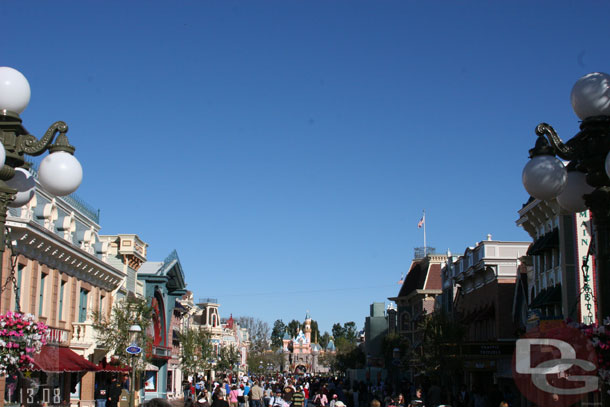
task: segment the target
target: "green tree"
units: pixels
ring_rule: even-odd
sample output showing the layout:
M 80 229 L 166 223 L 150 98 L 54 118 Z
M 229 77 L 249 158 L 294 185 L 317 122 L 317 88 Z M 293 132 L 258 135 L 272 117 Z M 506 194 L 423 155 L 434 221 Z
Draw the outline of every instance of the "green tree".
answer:
M 94 310 L 92 314 L 94 334 L 99 347 L 105 349 L 116 357 L 122 365 L 132 365 L 132 356 L 126 352 L 126 349 L 131 343 L 129 328 L 133 325 L 139 325 L 142 331 L 138 338 L 138 345 L 143 349 L 148 349 L 151 338 L 145 334 L 152 320 L 153 310 L 148 304 L 146 299 L 137 298 L 134 296 L 129 296 L 124 299 L 116 301 L 113 305 L 110 316 L 105 316 Z M 144 366 L 147 361 L 147 357 L 146 352 L 142 352 L 141 357 L 137 358 L 136 370 L 143 370 Z
M 323 353 L 319 356 L 318 363 L 322 366 L 327 367 L 329 368 L 331 373 L 334 373 L 337 367 L 337 355 L 334 353 Z
M 441 378 L 442 376 L 446 376 L 446 372 L 461 370 L 463 362 L 459 356 L 458 349 L 463 342 L 465 331 L 462 325 L 448 318 L 445 314 L 436 312 L 424 316 L 423 320 L 419 323 L 418 328 L 421 338 L 421 345 L 407 353 L 407 358 L 411 359 L 403 362 L 411 363 L 422 373 L 429 377 Z
M 213 352 L 213 347 L 210 338 L 210 333 L 206 330 L 199 328 L 189 328 L 179 334 L 179 338 L 181 347 L 180 352 L 180 365 L 182 370 L 188 375 L 193 375 L 205 371 L 210 365 L 209 361 Z
M 330 335 L 326 330 L 323 335 L 319 337 L 319 344 L 324 350 L 328 344 L 330 340 Z
M 335 340 L 339 339 L 337 338 L 345 337 L 345 330 L 343 326 L 339 323 L 335 323 L 332 327 L 332 335 Z
M 293 319 L 293 320 L 288 323 L 287 327 L 287 331 L 288 333 L 291 337 L 296 336 L 301 328 L 301 323 L 298 321 Z
M 286 331 L 286 327 L 282 320 L 280 318 L 274 322 L 273 328 L 271 334 L 271 345 L 273 350 L 280 348 L 283 344 L 282 340 L 284 335 Z
M 241 361 L 241 352 L 234 346 L 229 345 L 221 347 L 219 353 L 216 366 L 217 370 L 226 371 L 230 371 L 234 370 L 236 365 Z
M 352 321 L 344 323 L 343 328 L 344 334 L 346 339 L 351 342 L 355 343 L 357 339 L 358 331 L 357 333 L 357 328 L 355 322 Z
M 318 343 L 320 338 L 320 333 L 317 321 L 316 320 L 312 320 L 311 323 L 311 340 L 312 342 L 318 340 Z
M 271 371 L 275 371 L 281 362 L 281 355 L 275 353 L 271 351 L 267 351 L 263 353 L 258 353 L 253 355 L 249 355 L 247 361 L 249 372 L 257 373 L 258 375 L 263 374 L 270 373 Z
M 364 367 L 366 362 L 366 356 L 361 348 L 350 343 L 344 338 L 340 338 L 338 342 L 341 343 L 345 341 L 345 344 L 342 350 L 337 350 L 334 370 L 344 373 L 349 369 L 359 369 Z

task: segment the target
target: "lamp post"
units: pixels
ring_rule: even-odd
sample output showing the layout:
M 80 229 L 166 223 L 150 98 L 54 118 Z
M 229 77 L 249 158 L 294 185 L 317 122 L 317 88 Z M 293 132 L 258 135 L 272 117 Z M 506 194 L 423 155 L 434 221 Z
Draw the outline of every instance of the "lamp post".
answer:
M 4 251 L 5 239 L 5 225 L 8 207 L 19 207 L 26 204 L 33 197 L 35 182 L 27 171 L 28 164 L 23 155 L 38 156 L 49 150 L 49 155 L 41 161 L 38 172 L 38 179 L 43 188 L 51 194 L 59 196 L 68 195 L 76 190 L 82 181 L 82 167 L 74 155 L 75 147 L 69 144 L 66 134 L 68 130 L 66 123 L 59 121 L 50 126 L 43 136 L 39 139 L 32 135 L 23 127 L 20 115 L 28 105 L 31 93 L 29 83 L 23 74 L 11 67 L 0 67 L 0 235 L 0 251 Z
M 137 346 L 137 340 L 138 335 L 142 330 L 140 326 L 136 324 L 130 326 L 129 330 L 130 336 L 131 345 L 127 348 L 127 352 L 131 354 L 132 358 L 132 366 L 130 385 L 130 393 L 129 406 L 134 407 L 135 403 L 135 381 L 136 377 L 135 373 L 136 369 L 136 357 L 141 352 L 141 348 Z
M 394 391 L 398 394 L 399 392 L 399 388 L 398 390 L 400 379 L 400 363 L 401 365 L 400 358 L 400 349 L 397 347 L 393 349 L 393 355 L 392 364 L 394 375 Z
M 593 234 L 595 238 L 595 255 L 598 280 L 598 293 L 597 297 L 598 309 L 597 320 L 601 322 L 606 317 L 610 316 L 610 142 L 610 75 L 597 72 L 583 76 L 574 85 L 571 94 L 572 106 L 577 116 L 582 120 L 579 133 L 564 143 L 550 125 L 541 122 L 536 128 L 537 140 L 534 148 L 530 150 L 530 160 L 523 169 L 522 180 L 525 188 L 530 195 L 541 200 L 551 200 L 555 198 L 559 204 L 565 211 L 574 213 L 590 209 L 593 219 Z M 567 169 L 557 157 L 569 162 Z M 589 281 L 589 288 L 594 283 Z

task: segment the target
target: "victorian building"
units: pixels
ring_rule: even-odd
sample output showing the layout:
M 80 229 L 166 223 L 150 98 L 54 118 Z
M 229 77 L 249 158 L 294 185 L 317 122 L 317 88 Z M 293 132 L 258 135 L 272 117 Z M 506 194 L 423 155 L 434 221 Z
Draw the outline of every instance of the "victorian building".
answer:
M 594 255 L 588 251 L 592 243 L 591 230 L 591 219 L 589 211 L 573 214 L 563 212 L 556 201 L 543 201 L 532 198 L 519 210 L 518 224 L 534 239 L 528 253 L 533 259 L 533 272 L 529 275 L 526 299 L 527 317 L 530 326 L 536 325 L 541 320 L 559 320 L 567 318 L 588 324 L 596 322 L 596 306 L 597 280 Z
M 435 308 L 435 299 L 442 294 L 441 266 L 447 259 L 447 255 L 428 254 L 424 257 L 413 260 L 397 296 L 388 299 L 396 303 L 397 331 L 410 349 L 415 350 L 420 346 L 422 339 L 419 323 L 425 315 L 433 312 Z M 410 366 L 407 372 L 411 381 L 417 372 Z
M 522 272 L 527 272 L 527 263 L 522 262 L 530 244 L 529 242 L 516 242 L 494 241 L 489 234 L 486 240 L 479 242 L 473 247 L 468 247 L 461 256 L 453 257 L 449 254 L 441 270 L 443 282 L 443 295 L 439 299 L 438 310 L 449 315 L 466 329 L 459 352 L 464 358 L 464 367 L 457 373 L 464 376 L 456 378 L 456 383 L 465 383 L 471 388 L 482 389 L 497 385 L 503 388 L 512 386 L 512 375 L 511 362 L 518 330 L 513 321 L 513 301 L 516 283 Z
M 93 338 L 91 314 L 95 311 L 102 315 L 108 315 L 112 306 L 113 294 L 119 290 L 126 276 L 125 272 L 107 263 L 108 245 L 99 238 L 99 213 L 73 196 L 55 197 L 50 195 L 37 185 L 34 196 L 24 207 L 10 209 L 7 220 L 10 245 L 3 252 L 1 278 L 4 288 L 0 297 L 0 312 L 17 311 L 33 314 L 37 319 L 49 326 L 48 342 L 34 358 L 35 367 L 31 375 L 43 391 L 38 393 L 39 398 L 49 394 L 59 394 L 62 403 L 80 402 L 80 406 L 89 407 L 94 405 L 94 392 L 95 372 L 99 369 L 95 359 L 105 351 L 97 347 Z M 0 387 L 6 401 L 14 400 L 16 387 L 13 376 L 0 380 Z M 3 284 L 13 276 L 16 283 Z
M 169 361 L 172 357 L 172 344 L 173 340 L 172 319 L 177 302 L 186 292 L 186 286 L 183 269 L 176 251 L 174 250 L 161 262 L 145 262 L 138 271 L 136 279 L 144 284 L 144 294 L 153 310 L 152 324 L 146 333 L 152 340 L 150 348 L 145 350 L 152 361 L 147 367 L 144 380 L 144 400 L 149 400 L 153 398 L 167 398 L 168 391 L 175 392 L 175 388 L 170 387 L 175 383 L 172 376 L 176 374 L 170 367 Z
M 199 372 L 209 379 L 214 379 L 217 374 L 217 362 L 219 358 L 221 349 L 230 347 L 239 352 L 240 358 L 235 370 L 240 374 L 247 372 L 247 360 L 249 349 L 249 334 L 247 329 L 241 326 L 233 319 L 232 315 L 227 319 L 221 318 L 219 310 L 220 304 L 216 298 L 201 298 L 195 303 L 192 292 L 187 292 L 179 301 L 182 306 L 187 310 L 184 321 L 183 328 L 190 327 L 204 329 L 210 334 L 210 343 L 212 347 L 212 357 L 209 361 L 209 367 L 205 372 Z

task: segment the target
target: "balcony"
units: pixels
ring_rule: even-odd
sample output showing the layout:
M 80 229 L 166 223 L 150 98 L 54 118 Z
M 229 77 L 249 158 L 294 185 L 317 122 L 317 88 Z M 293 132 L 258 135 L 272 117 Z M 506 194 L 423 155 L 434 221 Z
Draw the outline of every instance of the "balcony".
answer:
M 91 321 L 86 321 L 77 323 L 75 322 L 72 323 L 72 336 L 70 344 L 72 348 L 73 347 L 87 349 L 96 344 L 95 336 L 95 332 Z

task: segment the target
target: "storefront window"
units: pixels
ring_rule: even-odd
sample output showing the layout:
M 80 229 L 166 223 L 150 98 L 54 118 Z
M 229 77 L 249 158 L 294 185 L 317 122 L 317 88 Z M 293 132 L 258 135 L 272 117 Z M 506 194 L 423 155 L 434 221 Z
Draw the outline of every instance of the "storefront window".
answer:
M 71 382 L 70 389 L 70 399 L 80 399 L 80 375 L 77 373 L 72 373 L 70 378 Z
M 167 386 L 166 391 L 169 393 L 173 393 L 173 375 L 174 371 L 172 370 L 168 370 L 167 377 Z
M 150 392 L 156 392 L 157 390 L 157 371 L 146 371 L 145 378 L 145 391 Z

